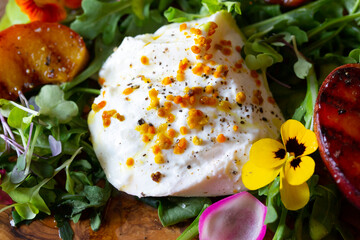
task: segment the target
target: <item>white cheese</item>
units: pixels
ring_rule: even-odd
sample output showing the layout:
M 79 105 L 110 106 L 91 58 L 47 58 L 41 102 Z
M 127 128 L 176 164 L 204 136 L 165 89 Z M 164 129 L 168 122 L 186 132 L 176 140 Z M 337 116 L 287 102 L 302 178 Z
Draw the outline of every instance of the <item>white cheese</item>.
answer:
M 206 18 L 181 24 L 171 24 L 161 28 L 153 34 L 140 35 L 134 38 L 128 36 L 106 62 L 100 72 L 102 86 L 101 95 L 96 98 L 88 120 L 93 145 L 96 153 L 109 181 L 118 189 L 137 196 L 215 196 L 231 194 L 245 190 L 241 180 L 241 168 L 248 159 L 249 150 L 253 142 L 266 137 L 277 138 L 283 118 L 268 89 L 262 75 L 247 68 L 240 54 L 240 50 L 244 43 L 244 38 L 230 15 L 224 12 L 219 12 Z M 193 114 L 198 114 L 198 118 L 190 119 Z

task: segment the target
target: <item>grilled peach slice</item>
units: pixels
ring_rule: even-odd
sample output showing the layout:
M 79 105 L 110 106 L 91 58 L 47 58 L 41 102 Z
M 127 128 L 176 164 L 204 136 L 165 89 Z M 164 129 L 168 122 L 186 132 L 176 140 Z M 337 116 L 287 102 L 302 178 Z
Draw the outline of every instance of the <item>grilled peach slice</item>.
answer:
M 315 131 L 319 144 L 320 153 L 324 162 L 332 176 L 344 194 L 356 207 L 360 209 L 360 64 L 348 64 L 339 67 L 334 70 L 327 76 L 320 89 L 315 108 L 314 122 Z
M 77 73 L 84 68 L 88 59 L 88 52 L 81 36 L 67 27 L 57 23 L 31 22 L 33 23 L 12 26 L 0 32 L 0 97 L 13 99 L 17 97 L 18 90 L 25 91 L 41 84 L 56 83 L 62 83 L 72 80 Z

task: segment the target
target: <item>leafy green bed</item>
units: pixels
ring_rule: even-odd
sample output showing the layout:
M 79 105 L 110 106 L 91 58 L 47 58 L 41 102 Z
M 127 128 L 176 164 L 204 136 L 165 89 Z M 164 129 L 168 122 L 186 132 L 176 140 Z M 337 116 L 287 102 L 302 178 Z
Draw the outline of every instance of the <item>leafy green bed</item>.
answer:
M 14 203 L 6 208 L 13 208 L 12 214 L 16 226 L 54 213 L 62 239 L 72 239 L 73 234 L 68 222 L 69 218 L 76 223 L 82 217 L 91 217 L 91 226 L 94 231 L 98 230 L 101 224 L 101 213 L 112 193 L 116 192 L 107 181 L 90 144 L 86 120 L 86 110 L 91 104 L 93 97 L 99 94 L 96 74 L 106 59 L 121 42 L 124 37 L 153 32 L 161 26 L 170 22 L 180 22 L 195 19 L 222 10 L 230 11 L 247 38 L 242 54 L 248 66 L 267 77 L 270 88 L 285 117 L 302 121 L 307 128 L 312 128 L 312 116 L 319 85 L 334 67 L 347 63 L 355 63 L 360 61 L 360 21 L 359 0 L 318 0 L 294 9 L 285 8 L 278 5 L 269 5 L 260 0 L 251 1 L 187 0 L 125 0 L 119 1 L 101 0 L 83 0 L 83 10 L 71 12 L 64 23 L 83 36 L 91 53 L 91 61 L 87 68 L 71 82 L 59 86 L 46 86 L 21 97 L 21 104 L 0 99 L 0 112 L 3 116 L 0 128 L 0 169 L 5 169 L 7 173 L 1 175 L 3 191 L 9 194 Z M 306 207 L 296 212 L 286 210 L 281 203 L 277 178 L 271 185 L 252 193 L 265 202 L 268 207 L 266 222 L 275 235 L 273 239 L 321 239 L 322 237 L 352 239 L 345 227 L 338 219 L 341 198 L 335 186 L 318 185 L 319 176 L 315 175 L 309 181 L 311 200 Z M 205 207 L 212 203 L 209 198 L 168 198 L 146 198 L 142 200 L 157 208 L 162 225 L 167 226 L 198 216 Z M 0 23 L 0 27 L 4 28 L 16 22 L 25 21 L 13 1 L 10 1 L 4 20 Z M 197 218 L 179 239 L 190 239 L 197 234 Z M 290 228 L 286 223 L 290 218 L 295 225 Z

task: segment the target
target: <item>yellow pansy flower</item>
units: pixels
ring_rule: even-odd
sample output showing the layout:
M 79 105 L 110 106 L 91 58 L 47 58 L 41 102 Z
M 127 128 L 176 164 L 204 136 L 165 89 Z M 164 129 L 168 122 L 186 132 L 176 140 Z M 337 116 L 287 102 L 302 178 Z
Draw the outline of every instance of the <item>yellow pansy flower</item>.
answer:
M 250 190 L 255 190 L 270 184 L 280 173 L 280 191 L 281 199 L 285 207 L 290 210 L 297 210 L 303 208 L 309 200 L 309 188 L 306 182 L 314 173 L 315 163 L 311 157 L 307 156 L 315 151 L 318 147 L 317 141 L 314 132 L 305 128 L 299 121 L 293 120 L 287 120 L 281 127 L 281 134 L 283 144 L 276 140 L 267 138 L 259 140 L 252 145 L 250 152 L 250 160 L 243 166 L 242 173 L 242 180 L 245 186 Z

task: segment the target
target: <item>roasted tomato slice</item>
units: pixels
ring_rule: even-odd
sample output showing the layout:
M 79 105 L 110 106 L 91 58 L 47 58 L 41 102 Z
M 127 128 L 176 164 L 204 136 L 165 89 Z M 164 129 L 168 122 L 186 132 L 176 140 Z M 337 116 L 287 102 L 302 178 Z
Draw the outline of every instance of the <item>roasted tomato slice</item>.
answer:
M 348 64 L 339 67 L 334 70 L 327 76 L 320 89 L 315 108 L 314 122 L 315 126 L 315 131 L 319 144 L 319 148 L 321 156 L 330 173 L 341 190 L 345 195 L 356 207 L 360 209 L 360 64 Z
M 78 72 L 84 68 L 88 60 L 88 52 L 81 36 L 66 26 L 56 23 L 33 22 L 28 24 L 14 25 L 0 32 L 0 98 L 16 99 L 18 90 L 25 91 L 42 84 L 69 82 Z

